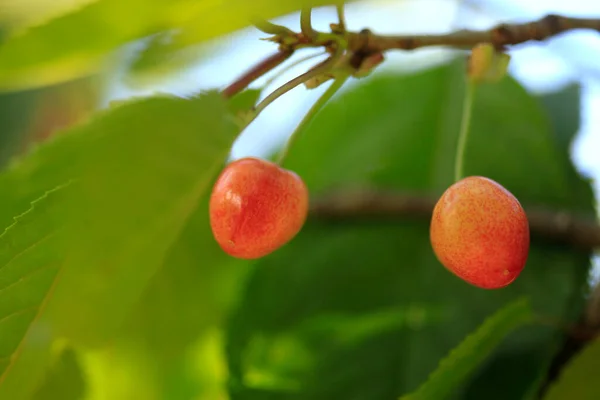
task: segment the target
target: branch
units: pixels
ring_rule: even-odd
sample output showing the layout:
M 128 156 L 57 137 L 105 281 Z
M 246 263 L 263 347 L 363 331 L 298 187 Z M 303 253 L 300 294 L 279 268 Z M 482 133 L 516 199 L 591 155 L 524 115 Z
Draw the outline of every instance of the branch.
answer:
M 346 33 L 350 50 L 369 53 L 382 52 L 395 49 L 404 50 L 411 50 L 423 47 L 436 46 L 445 46 L 469 49 L 480 43 L 491 43 L 500 51 L 506 46 L 519 44 L 531 41 L 542 41 L 566 31 L 581 29 L 600 31 L 600 19 L 594 19 L 574 18 L 555 15 L 548 15 L 539 20 L 521 24 L 502 24 L 485 31 L 479 31 L 463 30 L 448 34 L 440 35 L 417 35 L 397 36 L 377 35 L 367 30 L 358 33 L 354 32 Z
M 366 219 L 382 219 L 387 221 L 395 219 L 404 220 L 408 218 L 423 219 L 430 219 L 437 199 L 403 193 L 379 191 L 362 191 L 338 191 L 312 200 L 310 214 L 312 218 L 328 221 Z M 532 235 L 545 239 L 571 245 L 582 250 L 589 251 L 600 247 L 600 227 L 595 220 L 586 219 L 561 211 L 553 211 L 541 208 L 525 207 L 529 222 Z
M 293 51 L 285 51 L 281 50 L 264 59 L 252 67 L 222 91 L 222 95 L 226 98 L 230 98 L 245 89 L 254 81 L 278 66 L 290 57 L 293 53 Z
M 254 81 L 278 66 L 293 54 L 296 49 L 307 48 L 324 47 L 330 51 L 332 43 L 338 39 L 347 44 L 343 50 L 356 56 L 355 67 L 360 68 L 362 61 L 373 55 L 378 55 L 389 50 L 411 50 L 424 47 L 441 46 L 469 49 L 481 43 L 489 43 L 499 50 L 503 50 L 506 46 L 519 44 L 531 41 L 541 41 L 567 31 L 581 29 L 600 31 L 600 19 L 573 18 L 554 15 L 548 15 L 537 21 L 520 24 L 502 24 L 485 31 L 464 30 L 442 35 L 417 35 L 397 36 L 377 35 L 367 29 L 357 32 L 347 32 L 341 28 L 346 26 L 343 17 L 343 9 L 338 8 L 339 24 L 329 35 L 314 31 L 310 24 L 310 13 L 308 9 L 302 10 L 302 27 L 304 32 L 296 33 L 287 28 L 264 21 L 254 22 L 258 29 L 276 35 L 268 40 L 279 43 L 279 52 L 261 61 L 222 91 L 223 95 L 227 98 L 231 97 L 247 87 Z

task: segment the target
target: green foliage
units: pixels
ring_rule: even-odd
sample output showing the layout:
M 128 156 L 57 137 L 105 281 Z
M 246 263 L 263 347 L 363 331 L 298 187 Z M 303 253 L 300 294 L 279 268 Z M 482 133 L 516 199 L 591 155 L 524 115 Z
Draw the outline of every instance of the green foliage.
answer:
M 210 188 L 212 178 L 224 161 L 238 130 L 225 102 L 217 92 L 210 92 L 191 99 L 157 97 L 123 104 L 106 111 L 86 124 L 74 128 L 39 148 L 15 164 L 0 177 L 4 216 L 22 206 L 24 200 L 68 180 L 76 180 L 49 218 L 61 227 L 60 241 L 65 247 L 55 245 L 51 248 L 60 255 L 61 277 L 53 288 L 44 317 L 45 327 L 56 337 L 64 337 L 81 344 L 98 345 L 113 337 L 139 300 L 148 283 L 159 268 L 201 199 Z M 33 358 L 26 355 L 39 350 L 40 343 L 34 341 L 23 347 L 11 371 L 15 378 L 8 376 L 3 380 L 8 398 L 23 398 L 12 391 L 24 388 L 15 384 L 22 373 L 31 370 Z M 39 299 L 49 293 L 47 286 L 16 286 L 18 299 Z M 22 332 L 11 327 L 9 334 L 0 336 L 3 347 L 5 340 L 21 340 Z M 37 262 L 45 254 L 43 249 L 35 248 L 31 255 Z M 16 307 L 20 304 L 8 299 L 1 302 L 2 307 Z M 36 218 L 41 230 L 49 221 L 42 218 Z M 17 248 L 10 248 L 7 258 L 19 253 Z M 35 368 L 42 369 L 45 364 L 37 359 Z M 25 274 L 31 265 L 20 266 Z M 51 341 L 51 336 L 44 336 L 46 342 Z M 43 277 L 53 270 L 49 267 Z M 32 372 L 31 382 L 36 379 Z
M 56 285 L 57 278 L 64 265 L 63 248 L 58 236 L 61 225 L 60 206 L 67 188 L 62 187 L 51 191 L 32 203 L 32 208 L 16 218 L 14 222 L 0 237 L 0 393 L 4 393 L 7 376 L 21 356 L 27 343 L 38 342 L 35 347 L 49 346 L 52 339 L 48 332 L 49 328 L 47 321 L 38 321 Z
M 97 0 L 42 23 L 8 37 L 0 46 L 0 90 L 17 90 L 57 83 L 102 71 L 115 55 L 115 50 L 124 45 L 157 34 L 170 36 L 172 31 L 177 30 L 177 34 L 168 41 L 153 40 L 134 65 L 133 71 L 139 73 L 164 68 L 182 53 L 187 54 L 186 48 L 249 26 L 251 17 L 274 18 L 297 10 L 303 5 L 318 5 L 336 4 L 336 0 L 289 1 L 259 0 L 250 2 L 243 0 L 229 0 L 216 5 L 208 0 Z M 176 63 L 176 67 L 182 67 L 182 63 Z
M 526 300 L 521 299 L 506 306 L 487 319 L 478 329 L 464 340 L 444 359 L 440 363 L 437 368 L 428 379 L 416 392 L 404 396 L 399 400 L 421 400 L 442 399 L 446 398 L 483 362 L 512 331 L 531 321 L 533 316 L 531 308 Z
M 571 398 L 579 400 L 594 400 L 600 398 L 600 383 L 596 377 L 600 368 L 600 339 L 596 339 L 575 356 L 563 370 L 557 382 L 552 385 L 544 399 L 547 400 L 558 400 Z
M 157 370 L 152 379 L 157 390 L 163 390 L 166 398 L 172 388 L 170 371 L 180 368 L 179 364 L 188 357 L 193 345 L 206 330 L 222 325 L 227 312 L 236 298 L 246 272 L 245 262 L 233 259 L 222 252 L 213 238 L 209 225 L 207 209 L 209 192 L 203 194 L 177 240 L 169 250 L 162 267 L 150 281 L 121 333 L 120 339 L 125 347 L 132 340 L 146 352 L 144 363 L 153 365 Z M 232 98 L 228 103 L 229 111 L 233 114 L 250 109 L 255 103 L 261 91 L 247 90 Z M 214 170 L 210 176 L 211 185 L 218 171 Z M 193 383 L 185 382 L 197 390 L 201 390 Z
M 530 298 L 534 311 L 568 321 L 578 315 L 589 266 L 589 255 L 534 239 L 527 266 L 518 280 L 505 290 L 486 291 L 471 287 L 444 270 L 432 253 L 428 236 L 428 221 L 349 221 L 341 222 L 309 221 L 297 238 L 286 247 L 258 262 L 229 327 L 228 358 L 232 376 L 231 389 L 237 399 L 252 398 L 256 390 L 268 391 L 270 387 L 256 384 L 247 375 L 255 367 L 248 355 L 259 337 L 266 337 L 264 354 L 282 335 L 302 344 L 312 363 L 294 374 L 297 389 L 271 393 L 272 398 L 304 398 L 319 399 L 342 398 L 367 399 L 392 398 L 414 391 L 435 368 L 442 357 L 492 313 L 521 295 Z M 333 100 L 315 117 L 290 152 L 285 165 L 303 176 L 313 196 L 344 187 L 377 187 L 430 195 L 440 194 L 453 180 L 454 153 L 460 120 L 460 105 L 464 90 L 464 63 L 457 62 L 408 76 L 376 76 Z M 487 175 L 512 191 L 525 205 L 548 204 L 594 216 L 593 199 L 589 186 L 571 174 L 572 165 L 555 160 L 568 160 L 567 151 L 556 139 L 555 129 L 541 104 L 509 77 L 497 85 L 481 85 L 474 105 L 472 129 L 466 151 L 465 174 Z M 520 398 L 530 390 L 554 354 L 562 333 L 545 327 L 533 326 L 514 332 L 462 387 L 457 399 L 495 399 Z M 323 334 L 318 340 L 301 329 L 307 321 L 322 320 L 333 313 L 351 315 L 358 320 L 391 307 L 405 308 L 417 303 L 426 310 L 437 310 L 436 318 L 424 311 L 421 324 L 373 331 L 357 343 L 333 346 L 331 335 Z M 276 374 L 276 366 L 260 368 Z M 576 134 L 576 123 L 571 124 L 570 136 Z M 492 394 L 490 386 L 498 387 Z

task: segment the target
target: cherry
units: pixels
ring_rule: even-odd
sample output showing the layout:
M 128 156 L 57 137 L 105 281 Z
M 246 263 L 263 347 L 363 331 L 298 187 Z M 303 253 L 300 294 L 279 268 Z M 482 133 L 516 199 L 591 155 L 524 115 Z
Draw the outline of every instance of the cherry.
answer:
M 301 178 L 293 172 L 282 168 L 273 162 L 253 157 L 246 157 L 233 162 L 226 166 L 214 185 L 209 204 L 210 223 L 214 237 L 223 250 L 231 256 L 244 259 L 255 259 L 268 255 L 290 241 L 300 230 L 305 222 L 308 212 L 308 190 Z
M 470 284 L 486 289 L 495 289 L 507 286 L 517 278 L 525 266 L 528 255 L 530 240 L 528 219 L 518 200 L 505 188 L 493 180 L 478 176 L 471 176 L 458 181 L 446 190 L 435 206 L 430 227 L 430 238 L 434 252 L 439 261 L 450 271 Z

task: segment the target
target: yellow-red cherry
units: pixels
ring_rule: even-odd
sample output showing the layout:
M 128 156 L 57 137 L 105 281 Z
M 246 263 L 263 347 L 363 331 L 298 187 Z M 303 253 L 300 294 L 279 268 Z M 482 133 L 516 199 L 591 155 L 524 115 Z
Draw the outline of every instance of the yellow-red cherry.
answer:
M 471 176 L 458 181 L 447 189 L 438 201 L 433 212 L 430 228 L 430 237 L 433 250 L 439 261 L 450 271 L 470 284 L 486 289 L 495 289 L 505 287 L 514 281 L 524 268 L 528 257 L 530 242 L 529 226 L 527 216 L 521 205 L 514 195 L 498 183 L 488 178 L 479 176 Z
M 209 204 L 210 223 L 214 237 L 222 249 L 231 256 L 244 259 L 254 259 L 263 257 L 278 249 L 295 237 L 306 221 L 309 201 L 308 190 L 302 179 L 295 173 L 267 160 L 253 157 L 247 157 L 232 162 L 225 167 L 214 185 Z

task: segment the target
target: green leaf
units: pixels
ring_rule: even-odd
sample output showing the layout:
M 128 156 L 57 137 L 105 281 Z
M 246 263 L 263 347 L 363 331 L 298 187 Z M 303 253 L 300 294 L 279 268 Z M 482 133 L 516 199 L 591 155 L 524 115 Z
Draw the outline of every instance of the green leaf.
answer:
M 531 321 L 533 316 L 529 303 L 522 299 L 506 306 L 490 317 L 474 332 L 453 349 L 447 357 L 441 361 L 437 368 L 423 385 L 416 392 L 401 397 L 401 400 L 425 400 L 444 399 L 470 375 L 498 346 L 512 331 Z
M 573 163 L 571 151 L 572 145 L 580 128 L 581 112 L 580 113 L 581 101 L 581 91 L 579 85 L 569 85 L 555 92 L 546 94 L 540 97 L 540 99 L 552 123 L 552 130 L 555 136 L 555 142 L 561 148 L 569 150 L 558 154 L 555 162 L 560 163 L 569 175 L 574 184 L 572 189 L 577 197 L 581 199 L 582 202 L 594 195 L 590 180 L 581 176 Z
M 128 323 L 128 328 L 133 330 L 126 335 L 133 334 L 137 342 L 148 340 L 149 346 L 162 361 L 178 355 L 200 335 L 205 327 L 212 326 L 221 322 L 228 305 L 237 292 L 234 288 L 239 277 L 244 275 L 246 262 L 226 255 L 215 241 L 210 228 L 208 212 L 209 191 L 207 191 L 188 220 L 181 234 L 169 251 L 164 266 L 151 281 Z M 232 98 L 227 104 L 231 113 L 249 109 L 254 105 L 260 94 L 259 90 L 247 90 Z M 220 171 L 216 168 L 208 178 L 211 185 Z
M 24 347 L 28 346 L 34 350 L 35 357 L 39 357 L 38 362 L 43 363 L 46 349 L 50 346 L 52 339 L 48 332 L 49 328 L 46 321 L 39 320 L 56 286 L 59 274 L 63 273 L 64 261 L 63 254 L 64 248 L 59 236 L 61 225 L 61 204 L 64 200 L 66 187 L 60 187 L 50 191 L 32 203 L 31 208 L 16 218 L 0 237 L 0 393 L 2 398 L 12 398 L 5 394 L 7 376 L 22 355 Z
M 36 391 L 32 400 L 83 400 L 86 393 L 86 378 L 83 373 L 77 353 L 74 349 L 68 347 L 61 350 L 46 376 L 42 384 Z
M 62 230 L 61 239 L 68 245 L 64 253 L 64 270 L 55 288 L 44 317 L 55 337 L 65 337 L 77 343 L 92 345 L 102 344 L 115 335 L 139 300 L 152 277 L 163 264 L 168 253 L 200 201 L 210 189 L 211 180 L 225 160 L 238 131 L 226 103 L 218 92 L 209 92 L 198 97 L 189 99 L 158 97 L 122 104 L 104 112 L 84 125 L 74 128 L 41 147 L 0 176 L 1 202 L 0 221 L 5 211 L 18 208 L 24 198 L 29 198 L 42 189 L 72 177 L 77 182 L 61 204 L 59 212 Z M 20 371 L 27 371 L 28 363 L 23 361 Z M 0 307 L 7 306 L 1 300 Z
M 162 390 L 166 398 L 171 398 L 169 393 L 177 386 L 182 390 L 180 381 L 173 382 L 173 370 L 178 370 L 189 356 L 190 348 L 207 329 L 221 325 L 237 295 L 244 278 L 248 272 L 247 262 L 233 258 L 224 253 L 213 238 L 207 211 L 209 194 L 208 190 L 199 201 L 177 240 L 169 250 L 163 266 L 152 278 L 120 333 L 118 340 L 124 347 L 134 341 L 145 353 L 144 363 L 152 365 L 158 371 L 152 379 L 157 391 Z M 228 101 L 227 108 L 231 114 L 250 109 L 259 97 L 261 91 L 252 89 L 241 92 Z M 216 168 L 208 178 L 212 184 L 220 171 Z M 199 390 L 200 382 L 191 382 L 192 390 Z M 109 377 L 120 372 L 109 370 L 105 372 Z M 138 385 L 145 385 L 145 382 L 135 382 L 133 376 L 130 381 Z
M 171 32 L 164 32 L 156 35 L 152 38 L 144 49 L 138 53 L 127 69 L 125 78 L 125 82 L 131 87 L 138 87 L 142 88 L 146 85 L 155 83 L 160 80 L 176 76 L 179 72 L 187 70 L 192 66 L 218 51 L 218 43 L 210 45 L 200 42 L 200 44 L 181 47 L 174 39 L 178 38 Z
M 16 32 L 0 45 L 0 90 L 17 90 L 52 84 L 103 71 L 111 61 L 114 52 L 127 43 L 166 31 L 175 30 L 179 32 L 168 47 L 177 51 L 183 47 L 204 42 L 248 26 L 252 17 L 273 18 L 298 10 L 305 4 L 317 6 L 335 4 L 335 0 L 288 1 L 260 0 L 249 2 L 238 0 L 230 0 L 216 4 L 208 0 L 129 0 L 125 2 L 118 0 L 97 0 L 68 13 L 21 31 Z M 172 51 L 165 51 L 165 61 L 171 57 Z
M 565 366 L 560 375 L 558 380 L 551 386 L 544 400 L 558 400 L 571 398 L 579 400 L 595 400 L 600 398 L 600 384 L 597 378 L 597 374 L 600 367 L 600 339 L 596 339 L 586 347 L 578 354 Z
M 311 218 L 293 241 L 257 263 L 229 325 L 227 353 L 235 393 L 242 399 L 249 389 L 243 379 L 249 366 L 243 361 L 255 337 L 293 333 L 301 339 L 307 334 L 299 328 L 308 320 L 337 313 L 365 316 L 383 309 L 421 304 L 443 310 L 445 317 L 417 327 L 400 326 L 370 331 L 360 342 L 332 349 L 325 340 L 311 346 L 316 368 L 307 376 L 303 375 L 298 397 L 316 399 L 346 398 L 375 400 L 394 398 L 417 389 L 449 351 L 488 316 L 520 296 L 528 297 L 535 312 L 569 322 L 580 314 L 591 254 L 540 240 L 534 235 L 526 268 L 515 282 L 502 290 L 489 291 L 470 286 L 444 269 L 433 253 L 429 239 L 429 220 L 406 217 L 377 220 L 351 219 L 333 222 Z M 284 165 L 302 176 L 315 198 L 334 189 L 374 187 L 427 196 L 438 195 L 453 181 L 453 165 L 465 78 L 462 60 L 409 75 L 374 75 L 330 101 L 297 140 Z M 465 155 L 465 173 L 489 176 L 509 189 L 526 207 L 540 205 L 573 211 L 595 219 L 593 195 L 578 194 L 583 182 L 569 171 L 572 165 L 561 162 L 568 150 L 557 143 L 551 121 L 542 105 L 514 80 L 506 77 L 500 84 L 480 86 L 475 100 L 472 125 Z M 477 372 L 477 376 L 464 383 L 460 399 L 499 399 L 520 398 L 529 391 L 561 341 L 562 332 L 537 325 L 513 333 Z M 492 393 L 488 390 L 491 385 L 498 388 Z

